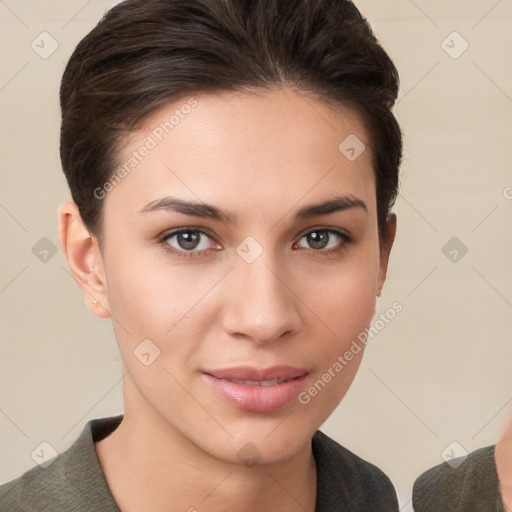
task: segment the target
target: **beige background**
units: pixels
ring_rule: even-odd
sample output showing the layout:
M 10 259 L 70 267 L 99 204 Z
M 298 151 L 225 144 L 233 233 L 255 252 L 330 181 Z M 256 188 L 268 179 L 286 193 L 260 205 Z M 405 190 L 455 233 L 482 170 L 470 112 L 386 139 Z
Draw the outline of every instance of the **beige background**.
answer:
M 397 300 L 405 309 L 370 342 L 362 366 L 348 395 L 322 428 L 328 435 L 385 470 L 395 483 L 404 511 L 411 510 L 410 491 L 414 478 L 423 470 L 442 461 L 441 452 L 455 440 L 468 451 L 495 442 L 507 417 L 512 414 L 512 208 L 512 180 L 512 69 L 509 56 L 512 48 L 512 2 L 505 0 L 356 0 L 398 66 L 403 84 L 396 111 L 406 136 L 401 194 L 396 205 L 399 229 L 379 310 L 383 311 Z M 57 207 L 69 196 L 58 156 L 59 115 L 58 88 L 64 65 L 78 41 L 97 23 L 106 8 L 115 3 L 96 0 L 0 0 L 1 33 L 0 118 L 1 169 L 0 216 L 2 244 L 0 274 L 0 482 L 8 481 L 34 465 L 30 453 L 44 440 L 61 452 L 73 442 L 88 419 L 121 413 L 121 366 L 110 322 L 96 319 L 87 312 L 80 292 L 69 273 L 58 243 Z M 45 30 L 59 43 L 56 52 L 43 60 L 30 45 Z M 441 249 L 455 236 L 469 249 L 458 262 L 450 261 Z M 46 236 L 59 250 L 44 263 L 34 255 L 33 247 Z M 470 45 L 459 58 L 451 58 L 464 46 L 459 36 L 450 36 L 445 46 L 452 56 L 443 49 L 442 42 L 456 30 Z

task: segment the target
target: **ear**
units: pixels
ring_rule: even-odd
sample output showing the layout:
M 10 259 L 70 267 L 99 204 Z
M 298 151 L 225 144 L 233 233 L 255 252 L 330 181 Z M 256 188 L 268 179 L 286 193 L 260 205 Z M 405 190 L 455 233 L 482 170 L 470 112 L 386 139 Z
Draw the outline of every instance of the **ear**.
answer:
M 72 274 L 83 294 L 86 305 L 91 313 L 98 318 L 110 318 L 110 308 L 108 303 L 106 283 L 103 260 L 96 238 L 91 236 L 83 223 L 77 206 L 71 199 L 60 205 L 58 212 L 60 245 Z
M 384 284 L 386 277 L 388 267 L 389 257 L 395 238 L 397 225 L 397 219 L 396 214 L 390 213 L 387 218 L 386 222 L 386 226 L 384 231 L 382 244 L 380 250 L 380 255 L 379 274 L 377 286 L 377 291 L 381 290 Z

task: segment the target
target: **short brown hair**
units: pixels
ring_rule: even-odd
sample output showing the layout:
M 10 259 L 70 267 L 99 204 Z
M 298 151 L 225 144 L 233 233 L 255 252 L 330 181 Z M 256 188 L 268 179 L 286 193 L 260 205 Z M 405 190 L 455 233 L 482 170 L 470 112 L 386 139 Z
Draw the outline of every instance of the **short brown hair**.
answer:
M 288 86 L 330 104 L 352 105 L 362 117 L 370 138 L 375 176 L 379 238 L 382 243 L 386 220 L 398 194 L 399 170 L 402 157 L 402 132 L 391 110 L 397 98 L 399 83 L 398 73 L 393 63 L 374 35 L 367 21 L 350 0 L 125 0 L 106 13 L 94 29 L 80 41 L 69 60 L 62 78 L 60 97 L 62 116 L 60 148 L 61 162 L 73 199 L 88 230 L 102 244 L 103 208 L 93 191 L 108 182 L 118 164 L 116 157 L 124 136 L 135 130 L 154 111 L 165 104 L 193 94 L 213 94 L 231 91 L 250 92 L 277 86 Z

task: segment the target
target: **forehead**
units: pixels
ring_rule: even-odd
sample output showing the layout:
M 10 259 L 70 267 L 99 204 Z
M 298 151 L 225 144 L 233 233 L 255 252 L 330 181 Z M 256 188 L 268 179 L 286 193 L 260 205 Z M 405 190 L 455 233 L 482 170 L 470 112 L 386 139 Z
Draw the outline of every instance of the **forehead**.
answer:
M 163 106 L 145 120 L 142 126 L 133 136 L 151 133 L 159 140 L 185 132 L 191 145 L 195 144 L 194 133 L 198 128 L 211 139 L 217 134 L 235 139 L 244 138 L 236 149 L 241 150 L 245 147 L 249 150 L 259 143 L 269 145 L 273 142 L 280 146 L 280 150 L 293 149 L 297 152 L 310 147 L 318 148 L 320 139 L 325 139 L 325 146 L 334 144 L 336 150 L 339 137 L 349 134 L 358 135 L 360 139 L 368 139 L 365 126 L 360 115 L 353 106 L 341 104 L 328 104 L 296 90 L 274 87 L 267 89 L 250 92 L 225 92 L 217 94 L 204 94 L 185 97 Z
M 370 207 L 375 185 L 369 139 L 360 115 L 354 109 L 342 105 L 332 106 L 288 89 L 272 89 L 257 94 L 233 93 L 187 97 L 164 106 L 148 117 L 140 128 L 128 136 L 117 158 L 117 169 L 125 168 L 124 176 L 108 195 L 108 202 L 113 203 L 124 194 L 132 197 L 130 208 L 134 212 L 164 193 L 182 193 L 192 200 L 214 196 L 223 200 L 250 200 L 262 206 L 267 198 L 280 197 L 284 203 L 296 202 L 306 194 L 323 194 L 327 191 L 365 195 Z

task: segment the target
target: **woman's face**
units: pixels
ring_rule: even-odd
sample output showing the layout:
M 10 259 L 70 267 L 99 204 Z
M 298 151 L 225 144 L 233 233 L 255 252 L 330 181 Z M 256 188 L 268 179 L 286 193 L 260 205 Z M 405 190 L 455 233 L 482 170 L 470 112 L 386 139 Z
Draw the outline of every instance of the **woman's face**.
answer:
M 340 402 L 353 380 L 361 360 L 362 348 L 340 370 L 337 364 L 375 314 L 375 294 L 384 281 L 389 249 L 379 250 L 375 186 L 368 137 L 356 112 L 331 107 L 285 90 L 271 90 L 264 96 L 236 94 L 197 97 L 164 107 L 146 121 L 145 128 L 131 135 L 119 158 L 120 179 L 104 188 L 104 252 L 98 255 L 94 266 L 104 273 L 104 288 L 90 291 L 101 303 L 97 316 L 111 316 L 121 354 L 128 373 L 125 379 L 125 418 L 140 419 L 225 461 L 239 462 L 247 455 L 260 458 L 260 462 L 274 462 L 287 458 L 304 445 Z M 323 384 L 309 391 L 324 374 Z

